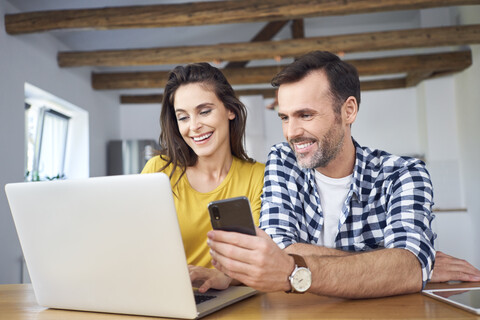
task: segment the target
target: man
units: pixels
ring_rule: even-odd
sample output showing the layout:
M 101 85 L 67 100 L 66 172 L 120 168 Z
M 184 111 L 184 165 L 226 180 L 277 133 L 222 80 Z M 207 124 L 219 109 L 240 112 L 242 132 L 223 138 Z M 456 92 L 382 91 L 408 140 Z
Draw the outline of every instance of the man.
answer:
M 435 256 L 433 244 L 435 236 L 431 228 L 433 197 L 431 181 L 423 162 L 412 158 L 394 156 L 385 152 L 362 147 L 351 137 L 351 126 L 356 118 L 360 101 L 360 84 L 356 69 L 331 53 L 316 51 L 303 56 L 280 72 L 271 82 L 278 88 L 279 117 L 282 121 L 283 133 L 288 142 L 273 147 L 267 160 L 260 224 L 256 237 L 212 230 L 208 235 L 214 266 L 229 276 L 261 291 L 311 292 L 324 295 L 354 298 L 378 297 L 419 291 L 431 277 Z M 443 263 L 437 276 L 438 282 L 453 278 L 452 271 L 468 273 L 469 280 L 480 281 L 480 271 L 463 261 L 441 254 Z

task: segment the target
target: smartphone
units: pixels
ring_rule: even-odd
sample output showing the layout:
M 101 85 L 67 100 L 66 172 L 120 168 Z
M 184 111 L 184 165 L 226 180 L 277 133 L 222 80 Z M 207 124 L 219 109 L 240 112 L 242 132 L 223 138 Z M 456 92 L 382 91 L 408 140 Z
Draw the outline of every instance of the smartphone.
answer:
M 208 204 L 208 208 L 213 229 L 218 230 L 231 231 L 238 232 L 250 235 L 256 235 L 256 230 L 251 211 L 250 203 L 247 197 L 238 197 L 215 201 Z

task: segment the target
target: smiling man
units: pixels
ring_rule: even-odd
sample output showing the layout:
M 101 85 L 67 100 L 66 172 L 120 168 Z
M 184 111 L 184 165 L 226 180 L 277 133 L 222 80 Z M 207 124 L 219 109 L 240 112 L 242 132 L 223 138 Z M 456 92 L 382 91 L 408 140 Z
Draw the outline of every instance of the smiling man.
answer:
M 214 231 L 208 234 L 214 266 L 232 277 L 261 291 L 311 292 L 324 295 L 354 298 L 376 297 L 416 292 L 420 290 L 431 277 L 435 257 L 434 242 L 435 235 L 431 229 L 433 194 L 430 178 L 423 162 L 413 158 L 395 156 L 383 151 L 362 147 L 351 137 L 351 127 L 356 118 L 360 101 L 360 83 L 356 69 L 332 53 L 316 51 L 303 56 L 280 72 L 271 82 L 278 88 L 279 115 L 287 142 L 272 146 L 266 166 L 260 225 L 256 237 L 233 233 Z M 459 260 L 452 257 L 451 261 L 444 260 L 438 280 L 450 280 L 453 275 L 447 274 Z M 474 280 L 480 273 L 466 262 L 457 269 L 472 271 L 467 278 Z

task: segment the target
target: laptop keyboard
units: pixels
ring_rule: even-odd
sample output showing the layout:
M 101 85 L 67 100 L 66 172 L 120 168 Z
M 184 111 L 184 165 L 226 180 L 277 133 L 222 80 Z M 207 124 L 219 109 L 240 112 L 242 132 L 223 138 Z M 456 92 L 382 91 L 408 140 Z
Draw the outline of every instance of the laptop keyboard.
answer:
M 214 295 L 210 295 L 194 294 L 196 304 L 200 304 L 201 303 L 212 299 L 217 297 Z

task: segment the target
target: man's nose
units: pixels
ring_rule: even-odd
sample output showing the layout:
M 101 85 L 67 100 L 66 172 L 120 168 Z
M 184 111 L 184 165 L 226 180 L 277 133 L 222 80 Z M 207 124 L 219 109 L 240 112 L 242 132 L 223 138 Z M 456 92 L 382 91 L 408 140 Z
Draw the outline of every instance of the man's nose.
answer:
M 292 139 L 302 136 L 303 132 L 303 128 L 300 123 L 300 122 L 294 119 L 289 119 L 289 120 L 284 126 L 284 132 L 285 138 L 289 141 Z

